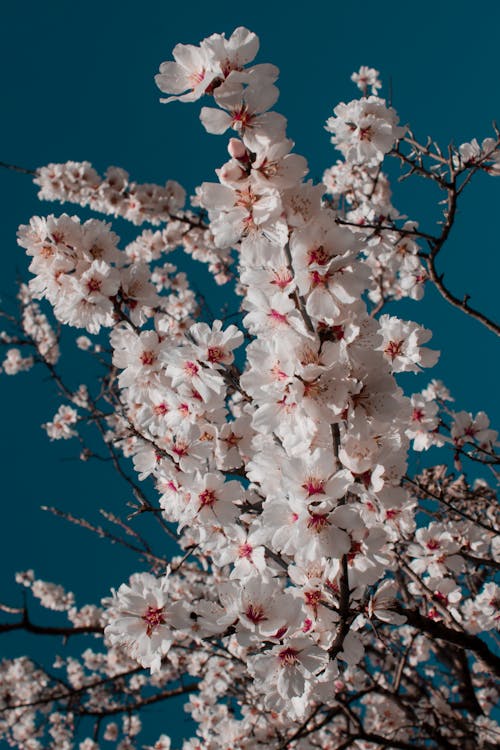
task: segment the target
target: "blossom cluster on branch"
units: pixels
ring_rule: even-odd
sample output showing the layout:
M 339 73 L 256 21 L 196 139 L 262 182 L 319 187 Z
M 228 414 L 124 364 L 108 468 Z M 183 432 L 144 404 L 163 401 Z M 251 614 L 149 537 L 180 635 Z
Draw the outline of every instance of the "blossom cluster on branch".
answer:
M 419 393 L 405 394 L 396 376 L 434 366 L 440 354 L 427 346 L 432 332 L 382 310 L 388 301 L 422 298 L 426 282 L 433 282 L 450 302 L 495 331 L 499 327 L 465 302 L 457 304 L 435 270 L 436 257 L 451 231 L 459 195 L 476 170 L 499 173 L 499 138 L 464 145 L 444 156 L 436 143 L 419 144 L 379 93 L 378 71 L 363 66 L 353 77 L 361 97 L 338 105 L 325 126 L 342 158 L 325 172 L 323 185 L 307 181 L 307 161 L 293 151 L 284 116 L 272 110 L 278 98 L 276 66 L 253 63 L 259 44 L 256 34 L 238 27 L 229 38 L 216 33 L 197 45 L 178 45 L 155 79 L 167 102 L 212 98 L 199 117 L 207 133 L 229 136 L 228 161 L 216 170 L 218 182 L 202 182 L 188 210 L 183 188 L 169 181 L 164 187 L 132 183 L 125 171 L 110 167 L 103 181 L 88 163 L 52 164 L 35 172 L 41 198 L 88 206 L 99 212 L 162 228 L 144 231 L 124 249 L 107 222 L 67 215 L 35 217 L 19 230 L 18 241 L 30 257 L 31 280 L 19 292 L 19 315 L 10 315 L 0 341 L 8 348 L 2 370 L 14 375 L 38 364 L 48 369 L 64 401 L 45 427 L 50 439 L 79 439 L 82 460 L 106 457 L 134 494 L 135 510 L 126 520 L 102 512 L 115 531 L 54 511 L 102 536 L 124 544 L 141 559 L 143 568 L 97 604 L 76 608 L 74 595 L 25 571 L 17 580 L 43 607 L 67 613 L 68 622 L 57 627 L 34 624 L 27 606 L 1 606 L 8 616 L 0 632 L 15 630 L 87 639 L 79 657 L 59 655 L 51 671 L 24 657 L 1 662 L 0 733 L 13 747 L 94 750 L 112 741 L 122 750 L 138 747 L 142 708 L 184 693 L 197 730 L 182 750 L 271 749 L 495 748 L 500 738 L 494 715 L 500 669 L 496 646 L 499 615 L 500 517 L 493 487 L 473 472 L 482 467 L 497 481 L 498 441 L 486 414 L 452 410 L 453 400 L 443 383 L 433 379 Z M 392 207 L 389 181 L 381 166 L 391 156 L 446 193 L 447 204 L 439 234 L 426 233 Z M 235 279 L 236 324 L 204 313 L 204 301 L 169 256 L 179 247 L 205 264 L 219 285 Z M 101 375 L 73 390 L 59 370 L 61 324 L 78 330 L 76 345 L 99 365 Z M 173 557 L 157 552 L 133 526 L 135 516 L 149 513 L 178 547 Z M 442 461 L 413 476 L 408 452 L 441 449 Z M 93 724 L 85 740 L 74 730 L 83 720 Z M 169 750 L 171 740 L 164 733 L 152 747 Z

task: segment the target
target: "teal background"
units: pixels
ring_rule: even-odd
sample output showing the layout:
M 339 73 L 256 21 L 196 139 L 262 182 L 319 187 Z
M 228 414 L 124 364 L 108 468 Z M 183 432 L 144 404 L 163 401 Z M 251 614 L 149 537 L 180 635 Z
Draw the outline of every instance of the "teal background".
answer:
M 498 80 L 498 36 L 500 5 L 492 2 L 421 2 L 414 6 L 397 2 L 266 2 L 209 4 L 88 0 L 84 3 L 31 0 L 9 4 L 2 9 L 0 159 L 30 168 L 68 160 L 89 160 L 102 173 L 109 164 L 124 167 L 137 182 L 159 182 L 176 178 L 191 194 L 198 183 L 215 178 L 214 171 L 226 158 L 226 138 L 207 135 L 198 120 L 199 105 L 161 104 L 153 78 L 161 62 L 170 58 L 175 43 L 198 43 L 204 36 L 246 25 L 261 36 L 260 62 L 271 62 L 281 67 L 279 111 L 289 118 L 288 134 L 310 163 L 310 176 L 317 180 L 337 157 L 322 126 L 335 105 L 358 95 L 349 75 L 363 64 L 378 68 L 403 123 L 409 123 L 420 140 L 430 133 L 443 146 L 492 135 L 491 120 L 500 116 Z M 40 578 L 62 582 L 74 591 L 80 604 L 100 599 L 138 567 L 130 554 L 38 510 L 41 504 L 53 504 L 96 521 L 98 507 L 122 508 L 129 495 L 105 465 L 87 465 L 73 459 L 79 450 L 74 442 L 50 443 L 39 425 L 52 418 L 60 402 L 41 371 L 1 378 L 3 522 L 1 534 L 0 600 L 19 604 L 19 592 L 12 582 L 15 571 L 33 567 Z M 433 347 L 442 350 L 441 361 L 429 376 L 443 378 L 456 399 L 456 408 L 474 411 L 485 409 L 498 424 L 498 352 L 494 335 L 452 309 L 429 287 L 424 302 L 400 304 L 398 313 L 434 329 Z M 443 252 L 440 267 L 454 292 L 471 294 L 471 303 L 498 320 L 498 225 L 500 180 L 479 175 L 466 193 L 448 246 Z M 14 276 L 27 277 L 27 262 L 15 239 L 17 227 L 35 214 L 62 213 L 60 204 L 41 204 L 28 176 L 0 170 L 0 228 L 3 263 L 0 294 L 7 303 L 15 294 Z M 395 206 L 431 232 L 438 216 L 436 191 L 416 178 L 395 187 Z M 149 709 L 155 727 L 144 739 L 152 742 L 161 731 L 184 735 L 183 719 L 167 707 Z M 72 347 L 68 349 L 69 382 L 75 387 L 85 379 L 86 359 Z M 32 639 L 13 636 L 1 640 L 0 656 L 30 651 Z M 124 224 L 117 221 L 115 231 L 131 237 Z M 203 285 L 203 269 L 195 271 L 197 286 Z M 65 211 L 85 215 L 78 207 L 68 206 Z M 44 645 L 43 657 L 52 652 L 50 644 Z

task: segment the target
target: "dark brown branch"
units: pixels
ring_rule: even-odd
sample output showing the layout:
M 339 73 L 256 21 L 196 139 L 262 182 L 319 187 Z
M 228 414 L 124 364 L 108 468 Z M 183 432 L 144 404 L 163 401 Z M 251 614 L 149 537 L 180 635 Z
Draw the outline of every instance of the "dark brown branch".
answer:
M 113 534 L 100 526 L 96 526 L 90 522 L 83 518 L 77 517 L 71 514 L 53 507 L 41 506 L 42 510 L 48 511 L 54 515 L 97 534 L 101 538 L 107 539 L 122 546 L 152 562 L 157 564 L 162 567 L 166 567 L 168 559 L 155 555 L 149 548 L 137 546 L 129 542 L 122 537 Z M 119 524 L 123 529 L 126 525 L 113 515 L 101 510 L 102 515 L 110 522 Z M 142 537 L 134 532 L 130 527 L 126 527 L 129 533 L 138 538 L 144 544 Z
M 0 623 L 0 633 L 10 632 L 18 630 L 22 630 L 39 635 L 57 636 L 66 638 L 77 635 L 96 634 L 103 634 L 103 627 L 88 625 L 90 626 L 64 627 L 41 626 L 31 622 L 26 611 L 22 620 L 14 623 Z
M 402 140 L 412 147 L 413 151 L 409 157 L 400 150 L 400 142 L 391 154 L 410 167 L 409 175 L 415 172 L 428 179 L 435 181 L 446 194 L 447 207 L 440 236 L 436 238 L 426 236 L 430 251 L 426 258 L 429 277 L 439 292 L 450 304 L 484 325 L 488 329 L 500 337 L 500 326 L 484 314 L 469 305 L 470 295 L 466 294 L 461 298 L 454 294 L 444 283 L 444 274 L 438 272 L 436 265 L 436 258 L 449 236 L 455 220 L 457 208 L 458 197 L 473 175 L 497 148 L 500 142 L 498 139 L 494 149 L 484 157 L 481 163 L 473 166 L 460 186 L 457 181 L 466 169 L 454 169 L 453 154 L 450 146 L 448 159 L 431 149 L 431 144 L 424 146 L 416 141 L 409 135 Z M 445 179 L 443 175 L 424 165 L 423 160 L 424 156 L 441 164 L 444 171 L 448 169 L 449 179 Z
M 340 620 L 335 638 L 329 650 L 330 659 L 334 659 L 339 654 L 342 649 L 344 641 L 350 629 L 350 626 L 354 618 L 349 609 L 350 596 L 348 570 L 348 560 L 347 555 L 343 555 L 341 561 L 341 568 L 339 584 L 339 610 Z
M 495 534 L 499 534 L 500 530 L 486 524 L 474 518 L 473 516 L 458 508 L 441 496 L 436 494 L 427 488 L 421 485 L 410 477 L 405 475 L 404 480 L 409 483 L 418 491 L 423 495 L 433 499 L 441 503 L 446 507 L 462 517 L 487 531 Z
M 138 673 L 145 670 L 142 666 L 138 666 L 124 672 L 100 679 L 82 686 L 78 688 L 62 683 L 66 693 L 58 693 L 51 694 L 33 701 L 3 706 L 0 710 L 0 714 L 13 710 L 23 708 L 34 708 L 38 706 L 75 697 L 80 694 L 101 686 L 118 681 Z M 47 672 L 44 667 L 40 667 L 41 671 Z
M 370 229 L 374 230 L 374 234 L 380 234 L 384 232 L 392 232 L 397 233 L 402 237 L 413 237 L 433 241 L 437 239 L 434 235 L 429 234 L 418 229 L 408 229 L 394 225 L 396 224 L 383 224 L 382 222 L 368 223 L 361 223 L 349 221 L 340 217 L 336 217 L 335 222 L 339 225 L 348 226 L 362 230 L 366 229 Z
M 82 708 L 73 710 L 81 716 L 100 716 L 104 717 L 124 713 L 129 713 L 140 709 L 146 706 L 165 700 L 169 698 L 188 693 L 195 692 L 198 688 L 198 682 L 187 685 L 181 686 L 155 694 L 155 695 L 146 697 L 141 700 L 134 703 L 124 704 L 118 706 L 106 708 L 100 711 Z
M 407 618 L 408 623 L 420 631 L 425 633 L 433 638 L 441 640 L 458 646 L 467 651 L 471 651 L 483 661 L 500 677 L 500 657 L 493 653 L 489 648 L 486 643 L 477 636 L 450 628 L 443 623 L 431 619 L 423 615 L 418 610 L 408 609 L 396 602 L 396 610 Z
M 0 167 L 6 169 L 24 174 L 35 176 L 37 175 L 37 170 L 28 169 L 20 166 L 14 165 L 0 161 Z
M 484 325 L 488 329 L 500 337 L 500 326 L 485 315 L 469 305 L 468 301 L 471 295 L 466 294 L 461 299 L 450 291 L 443 281 L 444 274 L 439 274 L 436 268 L 434 257 L 429 256 L 428 263 L 428 270 L 430 278 L 440 293 L 450 304 Z

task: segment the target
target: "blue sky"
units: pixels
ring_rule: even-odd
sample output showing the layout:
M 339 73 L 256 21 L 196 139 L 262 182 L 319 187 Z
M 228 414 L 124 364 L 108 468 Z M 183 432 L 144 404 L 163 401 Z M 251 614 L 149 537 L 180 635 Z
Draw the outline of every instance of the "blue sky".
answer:
M 496 32 L 500 24 L 500 5 L 490 2 L 421 2 L 414 6 L 397 2 L 319 2 L 309 5 L 278 1 L 216 4 L 86 0 L 82 5 L 60 0 L 30 1 L 4 7 L 1 56 L 3 113 L 0 122 L 0 160 L 34 168 L 52 161 L 89 160 L 101 172 L 110 164 L 126 168 L 137 182 L 159 182 L 176 178 L 191 193 L 196 185 L 211 178 L 225 156 L 225 139 L 206 134 L 198 120 L 199 105 L 161 105 L 153 77 L 177 42 L 195 43 L 212 32 L 229 32 L 244 24 L 261 35 L 260 62 L 273 62 L 281 68 L 279 110 L 289 118 L 288 133 L 309 162 L 311 176 L 316 180 L 337 157 L 322 126 L 336 104 L 357 95 L 349 75 L 362 64 L 378 67 L 400 117 L 421 139 L 430 134 L 444 146 L 490 135 L 492 119 L 500 118 Z M 128 494 L 103 466 L 88 466 L 73 460 L 76 450 L 71 443 L 50 444 L 38 425 L 52 417 L 59 404 L 50 385 L 37 372 L 12 378 L 1 376 L 0 397 L 4 425 L 1 457 L 5 505 L 1 544 L 0 599 L 17 596 L 10 582 L 15 570 L 34 566 L 40 577 L 72 585 L 81 603 L 99 598 L 127 577 L 134 568 L 134 560 L 118 549 L 40 513 L 40 504 L 54 504 L 95 519 L 98 507 L 122 508 Z M 443 353 L 433 375 L 444 379 L 457 399 L 457 407 L 473 411 L 483 408 L 499 422 L 496 337 L 450 308 L 430 289 L 423 304 L 409 303 L 400 308 L 401 317 L 412 318 L 434 330 L 433 346 Z M 449 247 L 443 252 L 442 268 L 453 291 L 471 294 L 471 303 L 498 319 L 498 214 L 500 179 L 480 176 L 465 197 Z M 0 294 L 6 301 L 15 294 L 15 274 L 26 277 L 27 263 L 15 241 L 16 228 L 34 214 L 61 213 L 60 205 L 39 203 L 29 177 L 0 170 L 1 212 L 0 230 L 4 263 Z M 395 206 L 426 229 L 434 229 L 436 193 L 414 180 L 396 187 Z M 75 387 L 81 381 L 86 361 L 71 356 L 70 378 Z M 4 653 L 11 653 L 19 640 L 11 639 Z

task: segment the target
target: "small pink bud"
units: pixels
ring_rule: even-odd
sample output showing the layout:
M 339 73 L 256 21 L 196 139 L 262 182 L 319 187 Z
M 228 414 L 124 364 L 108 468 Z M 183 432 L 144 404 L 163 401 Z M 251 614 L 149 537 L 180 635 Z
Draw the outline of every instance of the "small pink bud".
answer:
M 245 145 L 239 139 L 231 138 L 228 145 L 228 151 L 231 156 L 236 159 L 240 160 L 245 159 L 247 154 Z

